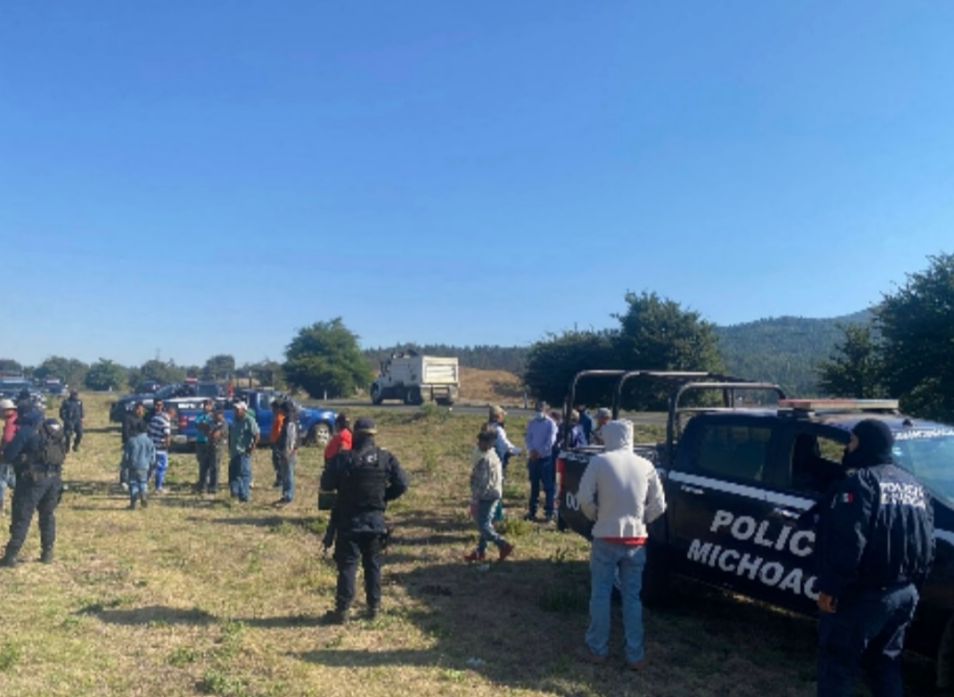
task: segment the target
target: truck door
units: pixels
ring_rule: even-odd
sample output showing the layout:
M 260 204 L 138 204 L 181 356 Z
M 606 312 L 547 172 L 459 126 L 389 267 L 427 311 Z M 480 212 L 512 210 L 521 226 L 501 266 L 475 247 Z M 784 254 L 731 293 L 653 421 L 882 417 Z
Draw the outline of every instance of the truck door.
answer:
M 789 583 L 781 583 L 770 589 L 766 598 L 770 602 L 808 613 L 813 612 L 817 595 L 814 563 L 812 557 L 815 540 L 814 526 L 815 518 L 810 511 L 834 484 L 844 477 L 844 468 L 840 461 L 850 433 L 845 429 L 808 421 L 790 421 L 779 426 L 777 457 L 772 460 L 772 468 L 766 475 L 766 494 L 774 503 L 771 513 L 773 525 L 782 524 L 789 528 L 788 543 L 774 550 L 778 555 L 777 559 L 786 569 Z M 787 533 L 775 526 L 776 534 L 780 537 Z
M 712 415 L 698 415 L 689 424 L 678 448 L 675 466 L 669 471 L 670 527 L 672 560 L 676 568 L 689 576 L 734 589 L 755 598 L 766 598 L 766 591 L 784 582 L 788 570 L 779 560 L 780 550 L 790 543 L 793 533 L 774 513 L 780 499 L 767 490 L 765 481 L 776 469 L 772 464 L 778 457 L 777 419 L 752 415 Z

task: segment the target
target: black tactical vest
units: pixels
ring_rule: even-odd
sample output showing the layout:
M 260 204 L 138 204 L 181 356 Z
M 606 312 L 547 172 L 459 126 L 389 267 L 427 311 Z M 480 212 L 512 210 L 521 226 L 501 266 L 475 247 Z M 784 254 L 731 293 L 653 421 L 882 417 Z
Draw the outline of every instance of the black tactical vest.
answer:
M 388 484 L 387 466 L 389 455 L 375 446 L 358 451 L 347 451 L 341 454 L 345 462 L 342 470 L 338 491 L 338 508 L 344 515 L 354 515 L 373 512 L 383 512 L 387 506 L 385 496 Z

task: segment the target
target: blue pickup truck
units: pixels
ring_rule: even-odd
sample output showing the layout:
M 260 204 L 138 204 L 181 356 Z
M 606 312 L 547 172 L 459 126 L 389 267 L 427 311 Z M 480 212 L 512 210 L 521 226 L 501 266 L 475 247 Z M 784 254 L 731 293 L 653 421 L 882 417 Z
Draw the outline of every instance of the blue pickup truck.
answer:
M 287 398 L 284 394 L 270 390 L 238 390 L 233 401 L 217 400 L 217 404 L 224 407 L 226 420 L 231 424 L 234 417 L 234 401 L 244 401 L 254 415 L 261 431 L 260 444 L 265 445 L 270 444 L 271 430 L 274 416 L 271 407 L 272 401 L 276 399 L 283 400 Z M 329 441 L 333 431 L 336 413 L 332 411 L 299 406 L 298 411 L 300 432 L 303 436 L 303 444 L 322 447 Z M 176 429 L 172 438 L 173 445 L 188 446 L 194 445 L 198 432 L 194 421 L 201 412 L 201 408 L 179 409 Z

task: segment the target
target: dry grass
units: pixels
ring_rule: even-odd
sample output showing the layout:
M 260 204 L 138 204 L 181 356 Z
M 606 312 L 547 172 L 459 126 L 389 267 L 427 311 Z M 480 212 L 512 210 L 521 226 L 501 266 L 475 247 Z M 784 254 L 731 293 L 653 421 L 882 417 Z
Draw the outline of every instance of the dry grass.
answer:
M 460 390 L 461 400 L 470 403 L 494 403 L 506 405 L 522 405 L 523 401 L 524 390 L 521 379 L 515 374 L 500 370 L 483 370 L 465 367 L 460 367 L 460 373 L 461 385 Z
M 622 672 L 618 651 L 611 665 L 595 668 L 572 659 L 586 626 L 587 545 L 577 536 L 514 521 L 508 527 L 518 549 L 512 561 L 487 567 L 466 566 L 459 559 L 476 539 L 465 513 L 470 446 L 480 417 L 452 416 L 434 408 L 417 414 L 376 409 L 381 445 L 392 449 L 413 476 L 413 490 L 390 511 L 399 538 L 387 554 L 384 613 L 376 622 L 359 621 L 345 628 L 321 626 L 317 618 L 331 606 L 335 574 L 319 548 L 326 515 L 315 510 L 319 454 L 309 449 L 301 457 L 298 501 L 280 512 L 269 505 L 276 497 L 267 452 L 256 454 L 254 502 L 243 506 L 195 497 L 187 490 L 196 473 L 192 454 L 172 455 L 171 492 L 144 511 L 124 511 L 126 501 L 114 484 L 119 436 L 107 423 L 104 399 L 88 396 L 89 424 L 83 451 L 66 463 L 70 488 L 59 509 L 58 561 L 48 568 L 33 561 L 39 553 L 35 523 L 23 556 L 29 562 L 0 574 L 4 599 L 0 624 L 0 695 L 51 697 L 59 695 L 368 695 L 602 695 L 798 696 L 812 694 L 814 624 L 688 585 L 672 609 L 647 613 L 648 650 L 653 663 L 643 675 Z M 513 463 L 508 505 L 515 515 L 522 511 L 525 492 L 520 463 Z M 515 419 L 510 430 L 519 434 L 524 426 Z

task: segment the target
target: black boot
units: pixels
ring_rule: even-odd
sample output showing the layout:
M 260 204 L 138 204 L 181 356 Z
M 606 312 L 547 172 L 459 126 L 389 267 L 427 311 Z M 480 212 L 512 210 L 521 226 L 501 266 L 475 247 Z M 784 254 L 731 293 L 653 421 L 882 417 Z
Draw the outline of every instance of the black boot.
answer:
M 15 567 L 18 563 L 16 555 L 12 555 L 7 552 L 0 560 L 0 567 L 4 567 L 9 568 Z
M 44 548 L 41 553 L 40 562 L 46 564 L 50 564 L 54 561 L 54 557 L 53 548 L 51 547 L 49 548 Z

